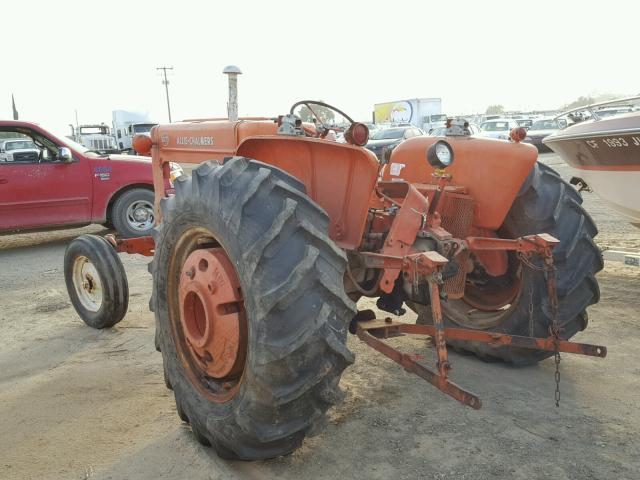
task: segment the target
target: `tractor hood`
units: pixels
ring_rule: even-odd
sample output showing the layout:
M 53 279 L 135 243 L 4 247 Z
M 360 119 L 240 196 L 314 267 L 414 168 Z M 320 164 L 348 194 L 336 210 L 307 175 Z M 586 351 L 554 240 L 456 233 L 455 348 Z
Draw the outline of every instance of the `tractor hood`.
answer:
M 437 183 L 433 175 L 434 170 L 427 161 L 426 152 L 431 145 L 438 141 L 445 141 L 452 147 L 454 160 L 452 165 L 445 170 L 452 175 L 450 186 L 460 187 L 475 200 L 474 227 L 496 230 L 500 227 L 534 165 L 537 158 L 537 150 L 533 145 L 464 136 L 446 136 L 444 137 L 416 137 L 406 140 L 393 150 L 389 164 L 384 167 L 383 180 L 394 181 L 404 181 L 414 184 L 432 184 Z

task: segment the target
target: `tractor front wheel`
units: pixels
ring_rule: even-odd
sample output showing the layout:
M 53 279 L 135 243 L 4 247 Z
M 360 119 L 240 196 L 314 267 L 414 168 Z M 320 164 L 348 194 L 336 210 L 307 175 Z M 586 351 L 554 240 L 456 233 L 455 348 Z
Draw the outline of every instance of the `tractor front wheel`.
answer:
M 93 328 L 99 329 L 111 327 L 123 319 L 127 311 L 128 305 L 128 284 L 125 271 L 116 251 L 104 238 L 93 235 L 85 234 L 73 240 L 66 249 L 64 259 L 64 271 L 65 281 L 69 297 L 76 311 L 85 323 Z
M 192 177 L 182 176 L 176 182 L 176 195 L 161 201 L 162 221 L 154 232 L 156 250 L 150 269 L 153 276 L 153 291 L 150 306 L 155 313 L 157 335 L 168 383 L 173 389 L 180 418 L 189 423 L 198 442 L 213 446 L 221 457 L 251 460 L 269 458 L 289 453 L 300 445 L 304 437 L 317 431 L 324 423 L 326 410 L 341 398 L 338 382 L 345 367 L 354 361 L 345 344 L 348 325 L 356 309 L 344 292 L 343 277 L 346 265 L 345 255 L 327 236 L 329 220 L 325 212 L 305 195 L 303 185 L 293 177 L 266 164 L 235 156 L 223 165 L 210 161 L 196 168 Z

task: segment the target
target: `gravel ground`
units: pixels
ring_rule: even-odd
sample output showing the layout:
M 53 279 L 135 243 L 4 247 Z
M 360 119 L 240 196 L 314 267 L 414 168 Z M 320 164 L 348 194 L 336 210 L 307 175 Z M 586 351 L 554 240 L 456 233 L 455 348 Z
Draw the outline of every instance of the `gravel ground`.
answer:
M 122 255 L 129 278 L 131 297 L 127 318 L 113 329 L 95 332 L 80 321 L 67 299 L 61 263 L 67 243 L 80 233 L 105 233 L 99 226 L 80 229 L 0 237 L 0 479 L 265 479 L 269 478 L 458 479 L 506 478 L 511 479 L 640 479 L 640 367 L 636 350 L 640 340 L 640 270 L 609 262 L 599 277 L 602 293 L 601 302 L 590 309 L 590 326 L 575 339 L 609 346 L 606 360 L 565 355 L 562 362 L 562 404 L 558 410 L 553 404 L 553 360 L 547 360 L 534 367 L 514 368 L 500 363 L 484 364 L 472 358 L 452 353 L 453 380 L 479 394 L 485 404 L 480 412 L 463 407 L 351 337 L 348 345 L 358 355 L 355 364 L 346 371 L 341 383 L 347 394 L 345 402 L 331 411 L 328 428 L 290 456 L 262 462 L 226 462 L 195 442 L 189 430 L 177 417 L 172 394 L 163 384 L 161 357 L 153 348 L 153 317 L 147 307 L 151 284 L 144 257 Z M 588 192 L 584 202 L 600 227 L 599 246 L 640 250 L 640 233 Z M 406 352 L 434 356 L 429 342 L 404 336 L 393 343 Z M 570 173 L 554 154 L 540 156 L 566 176 Z

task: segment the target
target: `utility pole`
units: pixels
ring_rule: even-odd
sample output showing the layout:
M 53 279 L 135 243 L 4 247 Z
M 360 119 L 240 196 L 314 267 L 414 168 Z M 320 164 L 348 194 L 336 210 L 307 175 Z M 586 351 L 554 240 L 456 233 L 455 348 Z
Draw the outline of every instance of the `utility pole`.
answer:
M 169 96 L 168 86 L 169 82 L 167 78 L 167 70 L 173 70 L 173 67 L 168 67 L 162 66 L 164 67 L 158 67 L 157 70 L 162 70 L 163 72 L 163 79 L 162 83 L 165 85 L 168 114 L 169 122 L 170 123 L 172 122 L 171 117 L 170 103 Z

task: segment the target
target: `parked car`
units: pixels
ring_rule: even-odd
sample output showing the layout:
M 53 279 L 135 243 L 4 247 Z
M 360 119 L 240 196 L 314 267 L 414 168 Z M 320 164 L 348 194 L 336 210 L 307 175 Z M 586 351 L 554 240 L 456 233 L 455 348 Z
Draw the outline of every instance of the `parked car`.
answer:
M 14 138 L 0 141 L 0 162 L 7 162 L 38 161 L 40 151 L 37 149 L 35 144 L 30 140 L 26 138 Z
M 491 138 L 505 140 L 509 140 L 509 134 L 512 129 L 519 126 L 516 120 L 503 118 L 501 119 L 497 119 L 484 122 L 480 126 L 481 131 L 479 135 L 486 138 Z
M 516 121 L 520 127 L 521 126 L 525 128 L 525 129 L 529 129 L 532 125 L 534 121 L 532 119 L 528 118 L 518 118 L 520 119 L 516 119 Z
M 595 111 L 595 112 L 599 118 L 603 118 L 627 113 L 631 113 L 633 111 L 632 107 L 628 106 L 621 106 L 623 107 L 603 108 L 599 109 Z
M 447 128 L 445 127 L 438 127 L 429 132 L 429 136 L 445 136 L 446 134 Z M 478 135 L 481 131 L 479 127 L 476 124 L 470 123 L 467 128 L 469 129 L 470 133 L 470 135 Z
M 13 134 L 38 153 L 26 160 L 0 162 L 0 233 L 70 226 L 81 226 L 93 223 L 113 226 L 122 236 L 129 237 L 149 235 L 155 221 L 153 183 L 151 161 L 149 157 L 101 154 L 60 135 L 55 135 L 38 124 L 20 121 L 0 121 L 0 133 Z M 173 163 L 171 170 L 174 177 L 180 175 L 182 171 L 179 165 Z
M 431 131 L 437 128 L 444 127 L 446 123 L 448 116 L 445 114 L 435 114 L 424 117 L 423 129 L 424 128 L 426 132 L 431 133 Z
M 370 137 L 374 135 L 377 131 L 382 130 L 384 127 L 382 125 L 373 123 L 366 123 L 367 126 L 369 130 L 369 135 Z
M 562 119 L 556 119 L 553 117 L 547 117 L 536 120 L 528 130 L 527 135 L 523 141 L 523 143 L 529 143 L 537 147 L 540 152 L 551 151 L 542 141 L 546 137 L 554 133 L 560 129 L 566 127 L 566 121 Z
M 425 132 L 418 128 L 410 125 L 406 126 L 388 128 L 376 131 L 370 138 L 370 139 L 366 146 L 370 150 L 382 161 L 384 151 L 392 150 L 404 140 L 410 138 L 417 136 L 424 136 Z

